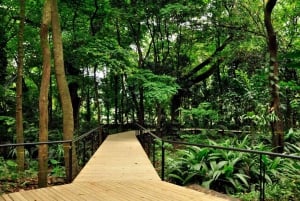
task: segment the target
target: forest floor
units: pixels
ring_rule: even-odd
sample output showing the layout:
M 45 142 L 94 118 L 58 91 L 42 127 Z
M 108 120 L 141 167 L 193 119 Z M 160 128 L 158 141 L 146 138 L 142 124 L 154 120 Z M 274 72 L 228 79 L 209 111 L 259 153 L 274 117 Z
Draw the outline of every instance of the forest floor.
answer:
M 23 179 L 13 180 L 0 180 L 0 194 L 6 193 L 10 193 L 17 192 L 23 190 L 28 190 L 37 189 L 38 187 L 38 179 L 36 178 L 21 178 Z M 66 183 L 63 178 L 49 177 L 48 180 L 48 186 L 61 185 Z

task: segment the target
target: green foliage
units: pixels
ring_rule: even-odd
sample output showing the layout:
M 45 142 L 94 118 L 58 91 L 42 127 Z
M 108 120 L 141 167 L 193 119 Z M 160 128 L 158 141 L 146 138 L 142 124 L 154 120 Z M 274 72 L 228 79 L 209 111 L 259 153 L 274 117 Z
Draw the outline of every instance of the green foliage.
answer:
M 284 149 L 286 153 L 291 154 L 300 154 L 300 130 L 290 128 L 288 132 L 284 135 L 285 139 L 285 145 Z
M 171 159 L 168 163 L 168 177 L 170 180 L 180 184 L 185 185 L 189 183 L 200 183 L 203 187 L 214 189 L 223 192 L 231 193 L 236 192 L 242 192 L 247 190 L 249 186 L 249 176 L 245 172 L 244 168 L 246 165 L 244 159 L 245 154 L 240 153 L 236 152 L 219 150 L 214 150 L 206 148 L 193 147 L 189 147 L 183 150 L 179 150 L 175 159 Z M 209 145 L 216 145 L 215 141 L 209 140 Z M 227 144 L 227 145 L 231 142 L 227 140 L 223 145 Z
M 257 191 L 259 185 L 260 173 L 260 164 L 258 155 L 233 151 L 229 151 L 216 149 L 202 148 L 194 146 L 189 146 L 184 149 L 180 149 L 168 158 L 167 163 L 167 175 L 169 180 L 181 185 L 186 185 L 190 183 L 198 183 L 207 188 L 213 189 L 218 191 L 236 195 L 244 200 L 256 200 L 259 195 Z M 263 155 L 262 160 L 265 168 L 266 194 L 266 198 L 273 200 L 295 200 L 299 199 L 299 195 L 300 169 L 298 161 L 276 157 L 272 158 Z M 261 143 L 253 146 L 249 140 L 249 135 L 243 139 L 238 141 L 236 138 L 226 140 L 222 140 L 218 143 L 212 140 L 207 139 L 201 143 L 206 143 L 210 145 L 215 145 L 229 147 L 234 147 L 248 149 L 261 150 L 266 151 L 271 149 Z
M 4 158 L 2 157 L 0 157 L 0 178 L 1 180 L 5 179 L 9 179 L 15 181 L 17 178 L 18 180 L 19 174 L 17 172 L 17 163 L 15 161 L 11 160 L 4 160 Z
M 134 85 L 135 84 L 139 83 L 139 85 L 144 87 L 144 90 L 146 101 L 149 105 L 153 104 L 153 103 L 166 105 L 170 101 L 171 97 L 175 94 L 179 88 L 178 84 L 176 84 L 175 79 L 169 76 L 165 75 L 157 75 L 152 72 L 149 70 L 135 70 L 137 71 L 129 75 L 129 83 Z
M 203 102 L 198 105 L 198 107 L 189 109 L 181 109 L 182 115 L 182 124 L 189 126 L 199 127 L 203 127 L 207 128 L 207 126 L 210 127 L 216 122 L 218 121 L 219 117 L 218 112 L 212 108 L 212 107 L 211 103 L 207 102 Z M 195 123 L 193 125 L 189 125 L 191 121 Z
M 3 141 L 10 139 L 13 139 L 9 136 L 13 136 L 13 134 L 15 131 L 15 117 L 5 116 L 0 116 L 0 130 L 3 134 L 2 133 L 1 137 Z
M 64 152 L 63 145 L 61 144 L 57 144 L 59 145 L 54 145 L 49 147 L 49 158 L 53 159 L 54 161 L 54 157 L 57 161 L 63 162 L 64 156 Z
M 57 177 L 65 177 L 65 167 L 61 165 L 61 162 L 54 159 L 50 159 L 49 161 L 52 168 L 51 169 L 51 175 Z

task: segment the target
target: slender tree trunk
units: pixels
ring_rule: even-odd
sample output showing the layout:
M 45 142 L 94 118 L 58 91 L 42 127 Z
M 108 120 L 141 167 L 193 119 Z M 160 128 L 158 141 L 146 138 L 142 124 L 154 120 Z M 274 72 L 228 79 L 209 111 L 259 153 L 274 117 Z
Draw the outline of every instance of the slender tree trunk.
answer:
M 267 39 L 270 57 L 270 74 L 269 78 L 270 82 L 270 87 L 271 99 L 269 112 L 274 114 L 276 117 L 276 119 L 272 120 L 271 124 L 272 136 L 273 147 L 275 152 L 283 152 L 284 144 L 284 135 L 283 128 L 282 115 L 280 111 L 280 106 L 279 89 L 278 85 L 279 77 L 279 66 L 277 56 L 278 47 L 277 43 L 276 34 L 273 27 L 272 23 L 272 19 L 271 17 L 272 11 L 276 4 L 278 0 L 264 0 L 264 21 L 267 32 Z
M 140 96 L 139 105 L 139 112 L 138 117 L 139 123 L 140 125 L 144 125 L 145 124 L 144 119 L 145 112 L 144 107 L 144 89 L 141 85 L 139 88 L 139 98 Z
M 20 0 L 20 21 L 19 25 L 18 42 L 18 63 L 17 74 L 16 95 L 16 127 L 17 143 L 24 143 L 23 124 L 23 120 L 22 99 L 22 87 L 23 77 L 24 55 L 24 48 L 23 44 L 24 40 L 24 36 L 25 16 L 25 0 Z M 18 148 L 17 146 L 17 160 L 19 172 L 24 170 L 25 155 L 24 154 L 24 148 L 23 146 L 19 146 Z
M 6 81 L 7 71 L 7 67 L 8 65 L 6 47 L 7 43 L 5 35 L 5 29 L 4 29 L 0 26 L 0 33 L 0 85 L 4 85 Z
M 121 92 L 120 109 L 120 121 L 122 126 L 125 122 L 124 121 L 124 116 L 126 116 L 125 111 L 126 113 L 124 106 L 125 108 L 124 104 L 125 92 L 125 90 L 124 76 L 123 74 L 119 77 L 121 77 L 121 90 L 122 88 Z
M 52 22 L 53 38 L 54 58 L 55 72 L 61 104 L 62 104 L 63 120 L 63 126 L 64 140 L 73 140 L 74 125 L 73 116 L 73 111 L 70 93 L 68 88 L 68 84 L 66 79 L 65 72 L 63 54 L 63 49 L 61 31 L 58 11 L 57 0 L 52 0 L 52 9 L 51 16 Z M 72 161 L 72 178 L 74 178 L 78 171 L 77 159 L 76 155 L 75 146 L 73 146 Z M 69 152 L 69 145 L 65 145 L 64 148 L 65 164 L 67 176 L 68 177 L 70 176 L 69 167 Z
M 118 105 L 119 101 L 119 75 L 114 75 L 113 80 L 114 78 L 114 103 L 115 111 L 114 122 L 116 126 L 118 125 L 119 121 L 118 122 L 119 118 L 119 103 Z
M 80 98 L 78 95 L 79 84 L 76 82 L 72 82 L 68 84 L 69 92 L 70 92 L 71 100 L 73 111 L 74 128 L 77 130 L 79 130 L 80 127 L 79 122 L 79 112 L 81 99 Z M 75 75 L 78 76 L 79 74 Z
M 101 123 L 101 110 L 99 98 L 98 88 L 97 75 L 97 65 L 95 65 L 94 68 L 94 83 L 95 99 L 95 106 L 97 110 L 97 119 L 99 126 Z
M 49 100 L 48 102 L 49 89 L 51 70 L 51 56 L 50 47 L 48 39 L 49 28 L 51 21 L 51 0 L 47 0 L 44 5 L 42 21 L 40 31 L 41 44 L 43 59 L 43 71 L 41 85 L 40 89 L 39 104 L 39 134 L 39 142 L 48 142 L 48 127 L 49 119 L 48 106 Z M 38 158 L 39 162 L 38 183 L 38 187 L 47 187 L 48 163 L 48 145 L 39 145 Z

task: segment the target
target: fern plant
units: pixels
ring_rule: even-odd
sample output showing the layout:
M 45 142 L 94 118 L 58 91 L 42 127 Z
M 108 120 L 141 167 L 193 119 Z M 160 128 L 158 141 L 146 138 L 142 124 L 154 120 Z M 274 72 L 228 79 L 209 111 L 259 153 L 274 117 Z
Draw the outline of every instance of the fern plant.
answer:
M 178 157 L 174 159 L 169 159 L 168 164 L 168 176 L 169 180 L 182 185 L 185 185 L 189 183 L 198 183 L 205 187 L 229 193 L 236 192 L 245 191 L 250 187 L 248 182 L 249 178 L 243 169 L 243 153 L 241 153 L 230 151 L 216 150 L 205 148 L 200 148 L 195 146 L 191 146 L 186 149 L 178 151 L 177 155 Z M 210 145 L 215 145 L 215 142 L 210 140 Z M 229 144 L 229 141 L 224 142 Z

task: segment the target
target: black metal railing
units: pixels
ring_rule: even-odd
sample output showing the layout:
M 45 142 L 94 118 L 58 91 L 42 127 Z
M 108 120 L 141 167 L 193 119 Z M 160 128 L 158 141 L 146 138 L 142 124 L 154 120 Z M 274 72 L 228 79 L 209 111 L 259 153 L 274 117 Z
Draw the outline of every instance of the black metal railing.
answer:
M 155 159 L 156 151 L 156 147 L 155 145 L 157 141 L 161 143 L 161 180 L 165 180 L 165 158 L 166 153 L 165 148 L 165 143 L 169 143 L 173 145 L 196 146 L 196 147 L 216 149 L 223 150 L 239 152 L 254 154 L 259 156 L 259 201 L 265 201 L 265 182 L 266 184 L 265 177 L 266 169 L 265 164 L 263 160 L 263 156 L 278 157 L 283 158 L 287 158 L 300 161 L 300 156 L 289 155 L 277 153 L 263 151 L 244 149 L 231 147 L 215 146 L 217 145 L 197 144 L 178 141 L 169 140 L 159 137 L 149 130 L 138 124 L 137 125 L 137 136 L 146 152 L 151 159 L 152 156 L 152 161 L 155 168 L 156 166 L 156 157 Z
M 105 139 L 108 134 L 108 133 L 103 127 L 103 125 L 85 133 L 72 140 L 64 140 L 56 141 L 40 142 L 18 143 L 1 144 L 0 149 L 7 149 L 11 150 L 17 147 L 24 147 L 26 151 L 27 150 L 31 149 L 29 148 L 35 147 L 41 145 L 63 145 L 68 147 L 69 148 L 68 153 L 69 151 L 68 171 L 69 173 L 66 179 L 67 183 L 71 183 L 74 175 L 73 176 L 72 169 L 73 158 L 72 152 L 74 148 L 74 146 L 76 147 L 77 161 L 81 162 L 80 163 L 79 166 L 83 167 L 86 163 L 91 155 L 95 152 Z M 39 149 L 36 149 L 34 158 L 37 159 L 38 157 L 37 150 Z M 32 159 L 34 157 L 30 156 L 25 156 L 26 160 L 29 157 Z M 27 152 L 24 152 L 24 156 L 25 154 Z M 48 158 L 51 159 L 53 158 Z
M 36 146 L 43 145 L 57 145 L 61 144 L 69 147 L 69 155 L 70 155 L 68 163 L 69 170 L 68 170 L 70 174 L 69 175 L 67 179 L 68 182 L 70 183 L 72 180 L 72 151 L 73 147 L 72 142 L 74 141 L 70 140 L 61 140 L 59 141 L 40 142 L 34 142 L 24 143 L 20 143 L 12 144 L 14 143 L 8 144 L 2 144 L 1 143 L 0 148 L 10 148 L 25 147 L 23 148 Z M 25 152 L 24 153 L 25 155 Z
M 79 136 L 73 140 L 73 143 L 75 143 L 77 156 L 78 161 L 80 166 L 83 167 L 105 139 L 109 132 L 105 130 L 103 126 L 100 126 L 85 133 Z

